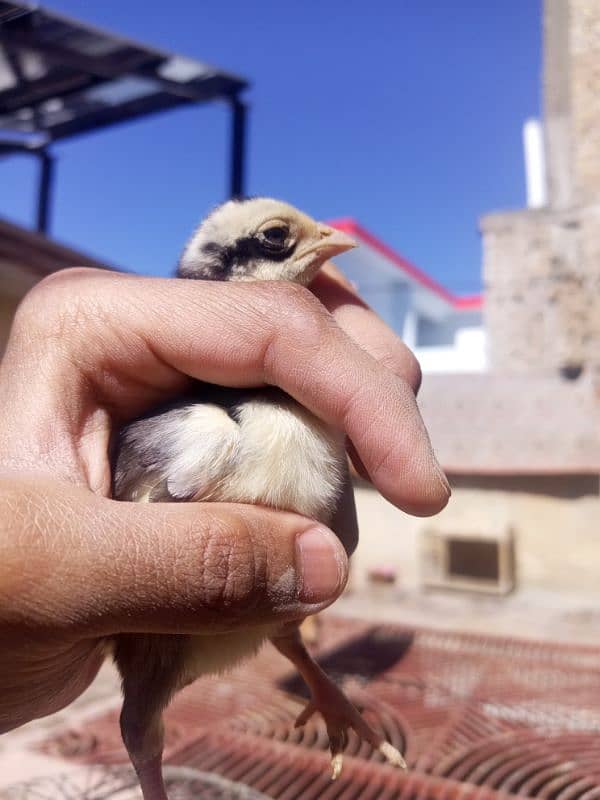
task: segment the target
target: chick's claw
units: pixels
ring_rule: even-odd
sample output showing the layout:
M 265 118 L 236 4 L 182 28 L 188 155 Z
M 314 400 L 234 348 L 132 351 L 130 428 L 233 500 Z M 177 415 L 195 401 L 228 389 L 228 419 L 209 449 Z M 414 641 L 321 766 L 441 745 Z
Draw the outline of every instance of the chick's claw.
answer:
M 328 681 L 322 685 L 319 698 L 311 700 L 297 718 L 295 728 L 304 725 L 318 710 L 323 717 L 327 730 L 331 754 L 332 780 L 340 776 L 343 764 L 343 752 L 348 742 L 348 732 L 351 727 L 360 738 L 368 742 L 372 747 L 380 752 L 391 765 L 404 769 L 408 768 L 400 752 L 388 742 L 369 725 L 354 706 L 336 685 Z
M 294 727 L 296 728 L 301 727 L 307 723 L 312 716 L 316 713 L 317 709 L 314 703 L 310 701 L 296 719 Z
M 332 781 L 337 779 L 341 773 L 343 764 L 343 753 L 338 753 L 333 755 L 331 760 L 332 768 L 332 775 L 331 777 Z
M 383 741 L 379 746 L 378 749 L 390 764 L 402 769 L 407 769 L 407 765 L 401 753 L 387 741 Z

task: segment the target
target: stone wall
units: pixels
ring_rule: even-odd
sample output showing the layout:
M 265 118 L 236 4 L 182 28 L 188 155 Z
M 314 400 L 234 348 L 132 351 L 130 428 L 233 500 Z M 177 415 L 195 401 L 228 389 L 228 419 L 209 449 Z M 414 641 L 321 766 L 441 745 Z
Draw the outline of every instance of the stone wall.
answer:
M 572 144 L 574 203 L 578 205 L 586 205 L 600 200 L 600 0 L 570 0 L 569 40 L 571 108 L 571 138 Z
M 491 214 L 482 219 L 486 304 L 485 313 L 489 334 L 490 366 L 499 372 L 562 374 L 572 378 L 584 370 L 597 374 L 600 366 L 600 0 L 546 0 L 544 6 L 544 104 L 549 204 L 547 209 Z
M 544 210 L 498 213 L 481 219 L 484 258 L 483 273 L 486 290 L 485 321 L 489 334 L 489 356 L 492 369 L 502 373 L 540 373 L 573 377 L 585 369 L 597 375 L 600 368 L 600 204 L 561 211 Z
M 600 198 L 600 0 L 544 0 L 544 76 L 543 89 L 550 204 L 554 209 L 591 204 Z

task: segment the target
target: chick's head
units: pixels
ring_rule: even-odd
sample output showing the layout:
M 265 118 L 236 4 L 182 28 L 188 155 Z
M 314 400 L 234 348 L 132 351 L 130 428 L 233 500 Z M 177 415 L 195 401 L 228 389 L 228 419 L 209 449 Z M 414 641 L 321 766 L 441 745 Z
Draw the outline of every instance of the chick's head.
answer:
M 208 216 L 191 237 L 181 257 L 177 272 L 178 277 L 212 280 L 254 281 L 259 280 L 284 280 L 308 284 L 326 260 L 356 246 L 355 242 L 346 234 L 315 220 L 288 204 L 269 198 L 253 198 L 240 201 L 228 201 Z

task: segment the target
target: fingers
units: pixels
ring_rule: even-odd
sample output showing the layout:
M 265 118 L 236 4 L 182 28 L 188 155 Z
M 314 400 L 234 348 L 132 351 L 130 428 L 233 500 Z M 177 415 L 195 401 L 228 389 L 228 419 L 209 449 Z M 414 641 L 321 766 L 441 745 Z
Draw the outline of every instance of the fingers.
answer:
M 320 271 L 312 283 L 310 288 L 330 312 L 340 327 L 358 344 L 376 359 L 378 363 L 406 381 L 416 395 L 421 385 L 421 371 L 418 361 L 410 350 L 387 324 L 361 299 L 349 280 L 332 262 L 328 262 Z M 354 467 L 363 478 L 369 480 L 369 474 L 352 442 L 348 442 L 348 448 Z
M 61 425 L 69 425 L 71 438 L 86 444 L 105 433 L 104 413 L 121 418 L 134 416 L 163 394 L 180 390 L 184 376 L 228 386 L 277 385 L 325 421 L 348 434 L 370 479 L 391 502 L 413 514 L 437 513 L 448 502 L 449 488 L 436 460 L 415 402 L 413 387 L 406 380 L 387 369 L 348 336 L 307 289 L 287 283 L 222 283 L 149 279 L 84 270 L 62 273 L 35 289 L 19 313 L 3 366 L 5 376 L 26 375 L 26 385 L 5 398 L 19 397 L 16 419 L 31 418 L 39 430 L 41 409 L 45 410 L 50 438 L 60 435 Z M 57 449 L 52 442 L 46 448 L 46 454 Z M 11 380 L 4 380 L 5 396 Z
M 108 635 L 120 632 L 212 633 L 255 624 L 279 623 L 312 614 L 330 604 L 341 592 L 347 579 L 348 561 L 343 549 L 333 532 L 302 517 L 249 506 L 212 504 L 132 504 L 100 498 L 86 491 L 50 481 L 30 480 L 0 482 L 2 505 L 7 511 L 0 524 L 0 541 L 4 557 L 0 569 L 0 623 L 71 634 L 75 637 Z
M 329 261 L 320 271 L 312 283 L 310 288 L 334 317 L 338 325 L 383 366 L 405 380 L 417 394 L 421 382 L 421 371 L 417 360 L 409 349 L 392 329 L 363 301 L 342 272 Z

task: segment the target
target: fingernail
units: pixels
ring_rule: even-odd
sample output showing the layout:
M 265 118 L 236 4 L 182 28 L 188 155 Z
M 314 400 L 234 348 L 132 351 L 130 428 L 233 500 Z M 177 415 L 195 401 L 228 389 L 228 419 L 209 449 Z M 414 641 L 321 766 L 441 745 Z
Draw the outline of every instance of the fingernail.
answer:
M 300 586 L 299 601 L 307 603 L 319 603 L 336 597 L 345 578 L 347 570 L 347 557 L 340 542 L 330 530 L 315 526 L 299 535 L 296 540 L 296 565 Z

